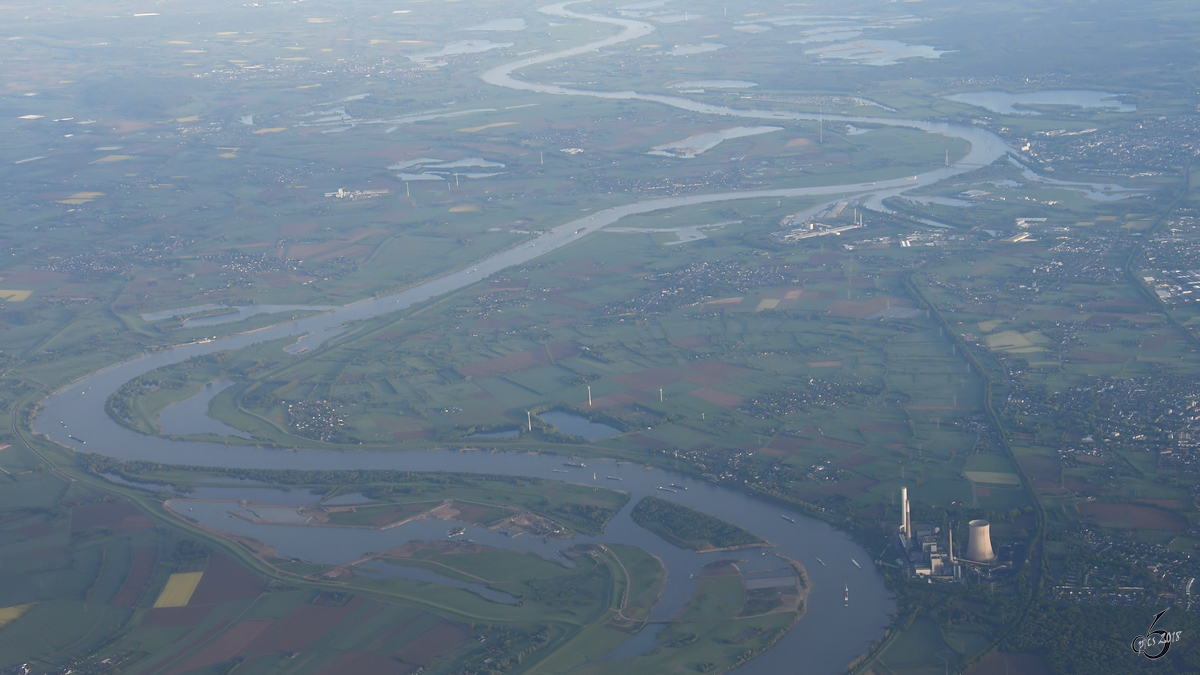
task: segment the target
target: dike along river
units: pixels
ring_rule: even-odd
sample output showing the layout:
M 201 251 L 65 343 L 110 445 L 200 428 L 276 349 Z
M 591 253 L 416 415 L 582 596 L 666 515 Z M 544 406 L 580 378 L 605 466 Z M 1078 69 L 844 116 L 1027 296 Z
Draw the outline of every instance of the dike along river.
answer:
M 591 483 L 594 469 L 602 486 L 631 492 L 630 504 L 611 523 L 603 540 L 636 543 L 659 555 L 669 569 L 668 587 L 653 619 L 666 619 L 683 604 L 695 584 L 688 576 L 717 557 L 760 558 L 762 549 L 701 556 L 670 548 L 631 523 L 628 510 L 642 497 L 651 493 L 690 506 L 748 529 L 774 544 L 778 553 L 805 565 L 812 585 L 806 615 L 773 649 L 737 669 L 737 673 L 770 674 L 795 671 L 800 663 L 805 673 L 840 673 L 882 635 L 896 605 L 870 555 L 842 533 L 821 522 L 794 514 L 795 523 L 785 520 L 779 508 L 735 491 L 658 469 L 589 460 L 587 468 L 564 468 L 561 456 L 446 450 L 397 452 L 373 451 L 280 450 L 172 440 L 142 435 L 117 424 L 105 412 L 105 400 L 124 383 L 151 370 L 220 350 L 233 350 L 270 340 L 293 339 L 286 351 L 295 354 L 312 350 L 353 329 L 351 323 L 395 312 L 476 283 L 508 267 L 524 263 L 580 239 L 627 216 L 698 204 L 757 198 L 781 199 L 855 195 L 879 209 L 883 198 L 989 164 L 1012 150 L 999 138 L 983 129 L 923 121 L 826 115 L 849 123 L 913 128 L 969 141 L 972 149 L 958 163 L 916 176 L 869 183 L 718 193 L 644 200 L 600 211 L 559 226 L 545 234 L 467 266 L 396 293 L 364 300 L 312 316 L 247 333 L 145 354 L 98 371 L 64 387 L 43 401 L 34 422 L 34 430 L 71 449 L 101 453 L 124 460 L 138 459 L 197 466 L 325 470 L 380 469 L 492 473 Z M 575 14 L 558 5 L 541 10 L 559 16 L 622 25 L 621 34 L 594 43 L 501 66 L 482 75 L 486 83 L 547 94 L 635 99 L 713 115 L 786 121 L 812 119 L 810 114 L 729 109 L 680 98 L 624 92 L 590 92 L 521 82 L 510 76 L 518 68 L 591 51 L 642 35 L 650 26 L 639 22 Z M 315 561 L 344 554 L 338 528 L 304 528 L 305 557 Z M 220 494 L 220 498 L 256 500 L 265 491 L 250 487 Z M 635 654 L 651 645 L 644 635 L 634 636 L 623 654 Z M 267 529 L 257 531 L 259 538 L 287 543 L 288 534 Z M 658 490 L 673 483 L 687 488 L 671 493 Z M 850 605 L 843 603 L 844 585 L 850 588 Z

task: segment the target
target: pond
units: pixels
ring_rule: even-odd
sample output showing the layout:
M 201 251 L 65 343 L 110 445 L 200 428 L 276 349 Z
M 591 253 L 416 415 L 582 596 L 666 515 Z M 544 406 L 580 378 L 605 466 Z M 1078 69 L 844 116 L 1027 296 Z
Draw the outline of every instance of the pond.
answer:
M 715 147 L 723 141 L 728 140 L 783 130 L 781 127 L 767 126 L 760 126 L 748 127 L 740 126 L 718 131 L 702 133 L 671 143 L 655 146 L 647 154 L 653 155 L 684 158 L 692 158 Z
M 557 428 L 560 433 L 567 435 L 579 436 L 591 441 L 600 440 L 624 433 L 619 429 L 602 423 L 594 422 L 581 415 L 560 410 L 553 410 L 538 414 L 539 418 Z
M 733 89 L 757 87 L 757 83 L 748 81 L 738 80 L 692 80 L 668 85 L 668 88 L 677 89 Z
M 969 92 L 946 96 L 947 99 L 986 109 L 998 114 L 1041 115 L 1037 111 L 1026 108 L 1018 108 L 1014 106 L 1068 106 L 1084 108 L 1108 108 L 1120 112 L 1131 112 L 1137 109 L 1135 105 L 1123 103 L 1118 98 L 1118 94 L 1100 91 L 1082 90 L 1046 90 L 1034 92 L 1012 93 L 1001 91 L 991 91 Z

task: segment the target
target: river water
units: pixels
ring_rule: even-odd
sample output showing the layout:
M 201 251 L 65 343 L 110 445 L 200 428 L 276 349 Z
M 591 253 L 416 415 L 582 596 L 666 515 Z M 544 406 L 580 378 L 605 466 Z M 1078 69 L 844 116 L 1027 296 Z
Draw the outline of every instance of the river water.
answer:
M 188 399 L 170 404 L 161 411 L 156 423 L 165 435 L 212 434 L 220 436 L 232 436 L 248 439 L 252 438 L 249 433 L 228 425 L 208 415 L 209 406 L 214 398 L 226 389 L 237 384 L 231 380 L 221 380 L 207 383 L 201 391 Z
M 689 576 L 717 557 L 761 558 L 761 550 L 699 555 L 672 547 L 633 524 L 627 513 L 639 498 L 653 493 L 740 525 L 772 543 L 779 554 L 802 562 L 813 584 L 805 616 L 774 648 L 736 670 L 747 674 L 794 672 L 800 663 L 808 673 L 838 673 L 881 636 L 896 605 L 869 553 L 824 522 L 798 516 L 790 523 L 779 508 L 734 490 L 659 469 L 589 460 L 587 468 L 565 467 L 560 457 L 536 454 L 447 450 L 398 452 L 372 451 L 284 450 L 173 440 L 139 434 L 114 422 L 105 412 L 104 401 L 124 383 L 146 372 L 196 356 L 286 338 L 293 340 L 289 353 L 315 350 L 348 331 L 351 323 L 402 310 L 475 283 L 511 266 L 523 264 L 632 215 L 692 205 L 744 199 L 861 195 L 866 205 L 882 209 L 882 199 L 987 165 L 1011 151 L 1001 139 L 983 129 L 927 121 L 826 115 L 832 121 L 907 127 L 966 140 L 972 145 L 967 155 L 955 164 L 911 177 L 866 183 L 718 193 L 649 199 L 603 210 L 558 226 L 547 233 L 452 272 L 395 293 L 353 303 L 322 313 L 247 333 L 147 353 L 102 369 L 63 387 L 43 401 L 33 423 L 34 430 L 71 449 L 95 451 L 124 460 L 141 459 L 196 466 L 341 470 L 374 468 L 422 471 L 457 471 L 530 476 L 602 485 L 631 493 L 630 502 L 599 541 L 636 543 L 662 558 L 669 572 L 667 588 L 652 617 L 665 620 L 678 611 L 695 586 Z M 445 535 L 445 521 L 423 521 L 386 531 L 261 524 L 228 517 L 228 507 L 219 503 L 206 512 L 214 525 L 277 545 L 284 554 L 317 561 L 403 543 L 406 539 Z M 541 9 L 551 15 L 615 24 L 624 28 L 617 36 L 513 63 L 484 73 L 485 83 L 547 94 L 642 100 L 716 116 L 779 120 L 815 120 L 815 115 L 782 111 L 736 110 L 677 97 L 626 92 L 595 92 L 522 82 L 511 77 L 518 68 L 595 50 L 648 34 L 654 28 L 639 21 L 575 14 L 560 4 Z M 530 537 L 509 538 L 468 525 L 468 538 L 508 548 L 534 547 L 549 558 L 567 542 L 540 543 Z M 244 488 L 204 488 L 207 498 L 261 501 L 268 490 L 250 485 Z M 843 605 L 843 583 L 850 588 L 851 603 Z M 672 483 L 688 488 L 664 492 Z M 276 495 L 274 503 L 296 503 Z M 644 647 L 651 645 L 640 636 L 633 638 Z

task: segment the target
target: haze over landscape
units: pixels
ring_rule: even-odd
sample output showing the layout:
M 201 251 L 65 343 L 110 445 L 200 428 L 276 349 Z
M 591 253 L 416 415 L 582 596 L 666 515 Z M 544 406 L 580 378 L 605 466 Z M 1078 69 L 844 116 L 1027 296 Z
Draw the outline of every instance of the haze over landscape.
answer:
M 1200 148 L 1199 13 L 1186 2 L 772 2 L 447 0 L 140 3 L 108 1 L 0 5 L 0 413 L 0 673 L 183 675 L 848 673 L 867 675 L 1200 672 L 1195 579 L 1200 573 L 1200 197 L 1190 173 Z

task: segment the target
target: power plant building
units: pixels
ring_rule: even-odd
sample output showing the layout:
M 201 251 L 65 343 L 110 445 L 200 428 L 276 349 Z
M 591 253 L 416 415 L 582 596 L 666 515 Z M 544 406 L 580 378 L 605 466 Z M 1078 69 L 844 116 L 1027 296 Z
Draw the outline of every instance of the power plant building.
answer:
M 949 546 L 944 548 L 940 539 L 941 530 L 925 524 L 917 524 L 912 521 L 911 507 L 906 486 L 901 489 L 901 521 L 898 532 L 898 540 L 905 557 L 898 560 L 914 574 L 932 579 L 951 580 L 961 578 L 961 565 L 954 559 L 952 533 L 948 532 Z

